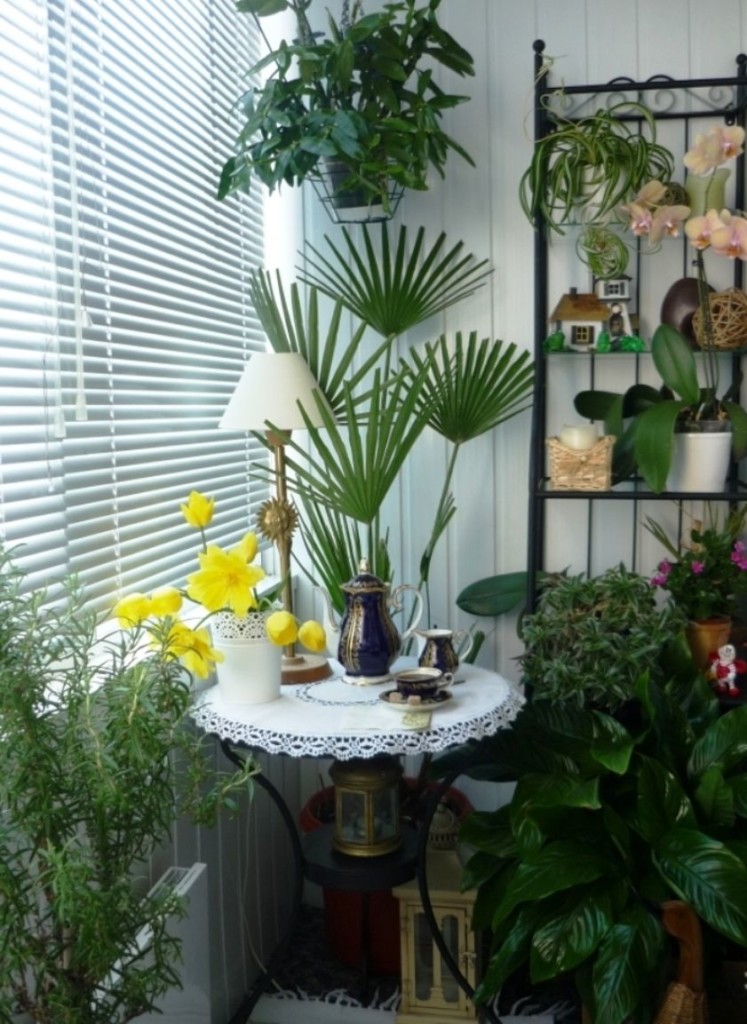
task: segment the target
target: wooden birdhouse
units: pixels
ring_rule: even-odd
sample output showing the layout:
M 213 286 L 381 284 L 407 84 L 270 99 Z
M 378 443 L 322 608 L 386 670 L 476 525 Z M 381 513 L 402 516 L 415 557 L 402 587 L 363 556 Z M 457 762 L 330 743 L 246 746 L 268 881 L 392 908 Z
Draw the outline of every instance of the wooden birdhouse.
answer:
M 573 288 L 563 296 L 549 317 L 555 331 L 564 332 L 571 347 L 580 351 L 588 351 L 593 348 L 600 332 L 607 329 L 610 312 L 608 305 L 600 300 L 595 293 L 578 293 L 577 289 Z

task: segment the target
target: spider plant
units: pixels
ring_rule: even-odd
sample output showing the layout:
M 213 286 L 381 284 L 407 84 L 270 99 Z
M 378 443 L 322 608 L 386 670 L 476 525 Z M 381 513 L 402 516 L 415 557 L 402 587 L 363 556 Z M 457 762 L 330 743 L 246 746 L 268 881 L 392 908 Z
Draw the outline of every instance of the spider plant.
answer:
M 520 179 L 519 196 L 522 209 L 532 224 L 537 225 L 540 220 L 558 234 L 564 234 L 564 228 L 577 215 L 586 223 L 602 223 L 614 216 L 617 207 L 638 191 L 643 182 L 653 179 L 668 183 L 673 172 L 674 161 L 671 153 L 656 141 L 656 125 L 651 111 L 641 102 L 624 101 L 575 120 L 567 119 L 548 111 L 553 130 L 536 141 L 530 165 Z
M 441 233 L 432 245 L 426 246 L 424 228 L 419 228 L 409 256 L 407 227 L 401 226 L 395 243 L 390 239 L 388 224 L 382 223 L 380 233 L 380 244 L 378 252 L 367 225 L 362 226 L 362 245 L 343 227 L 342 232 L 345 245 L 339 248 L 325 235 L 332 256 L 328 258 L 312 245 L 306 245 L 316 258 L 305 258 L 310 269 L 298 268 L 301 279 L 343 305 L 385 338 L 397 336 L 474 293 L 492 271 L 486 259 L 479 261 L 470 253 L 464 253 L 462 241 L 447 249 L 445 233 Z

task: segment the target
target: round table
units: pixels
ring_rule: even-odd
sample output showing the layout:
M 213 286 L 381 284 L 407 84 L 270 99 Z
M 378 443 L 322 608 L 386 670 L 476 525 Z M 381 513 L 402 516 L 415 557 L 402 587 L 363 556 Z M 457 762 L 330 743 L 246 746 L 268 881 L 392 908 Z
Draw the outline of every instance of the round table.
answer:
M 406 755 L 440 752 L 453 745 L 490 735 L 512 722 L 525 700 L 516 687 L 500 675 L 473 665 L 459 666 L 449 698 L 430 712 L 430 719 L 424 727 L 416 708 L 414 716 L 384 702 L 380 697 L 393 689 L 392 682 L 359 687 L 342 681 L 342 669 L 336 665 L 334 677 L 318 683 L 283 687 L 280 698 L 265 705 L 241 705 L 225 701 L 217 686 L 204 691 L 196 700 L 191 715 L 201 728 L 225 741 L 274 754 L 284 754 L 296 757 L 331 757 L 343 760 L 383 753 Z M 394 670 L 413 664 L 412 660 L 400 659 Z
M 294 757 L 369 758 L 379 754 L 400 755 L 435 754 L 457 744 L 491 735 L 512 722 L 525 701 L 519 690 L 502 676 L 473 665 L 460 665 L 447 697 L 431 710 L 397 707 L 386 700 L 395 685 L 391 682 L 361 686 L 342 681 L 342 667 L 333 662 L 334 676 L 318 683 L 284 686 L 278 699 L 264 704 L 243 705 L 227 701 L 215 685 L 197 696 L 190 717 L 206 732 L 217 736 L 227 757 L 237 765 L 241 761 L 233 746 Z M 387 856 L 366 858 L 367 863 L 329 849 L 329 838 L 322 847 L 322 836 L 306 837 L 305 849 L 300 842 L 296 825 L 280 793 L 260 774 L 254 778 L 275 802 L 288 827 L 297 867 L 294 915 L 301 904 L 303 877 L 338 888 L 358 889 L 366 895 L 418 875 L 429 924 L 435 935 L 436 924 L 428 897 L 425 858 L 429 821 L 424 823 L 416 846 L 408 835 L 401 849 Z M 247 996 L 240 1011 L 249 1015 L 273 973 L 269 964 L 255 991 Z M 467 983 L 441 940 L 438 945 L 462 987 Z M 293 920 L 275 954 L 280 959 L 292 936 Z M 414 658 L 395 661 L 393 671 L 414 665 Z

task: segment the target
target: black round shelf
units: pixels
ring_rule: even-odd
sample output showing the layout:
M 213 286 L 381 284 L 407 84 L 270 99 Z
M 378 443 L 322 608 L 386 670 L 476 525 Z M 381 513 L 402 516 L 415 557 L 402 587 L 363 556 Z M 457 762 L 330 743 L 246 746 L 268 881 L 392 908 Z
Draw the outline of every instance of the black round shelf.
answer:
M 343 854 L 333 848 L 334 825 L 324 825 L 301 837 L 305 864 L 305 876 L 311 881 L 332 889 L 368 892 L 390 889 L 411 879 L 416 875 L 418 854 L 416 829 L 402 823 L 403 844 L 398 850 L 381 856 L 365 857 Z

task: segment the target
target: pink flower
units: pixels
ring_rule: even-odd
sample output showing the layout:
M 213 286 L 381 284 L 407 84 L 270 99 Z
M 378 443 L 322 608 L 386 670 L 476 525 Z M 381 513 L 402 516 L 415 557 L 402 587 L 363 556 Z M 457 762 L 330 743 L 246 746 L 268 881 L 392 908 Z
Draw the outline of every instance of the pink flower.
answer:
M 747 548 L 743 542 L 737 541 L 735 543 L 730 557 L 732 562 L 742 571 L 747 571 Z
M 693 561 L 691 565 L 691 569 L 693 573 L 697 575 L 701 575 L 705 570 L 705 563 L 698 561 Z
M 684 228 L 685 232 L 695 249 L 704 250 L 711 245 L 712 234 L 715 229 L 724 227 L 724 222 L 716 210 L 710 209 L 705 216 L 693 217 L 686 222 Z
M 747 220 L 743 217 L 732 215 L 726 211 L 722 211 L 722 226 L 713 228 L 711 235 L 711 247 L 714 252 L 732 258 L 739 258 L 747 261 Z
M 745 134 L 744 129 L 737 126 L 717 126 L 710 129 L 707 134 L 697 133 L 693 146 L 684 157 L 684 164 L 691 173 L 701 176 L 711 173 L 715 169 L 742 152 Z
M 621 207 L 631 216 L 630 228 L 636 236 L 644 236 L 648 234 L 653 222 L 653 214 L 649 208 L 640 204 L 634 202 Z
M 649 231 L 650 242 L 654 245 L 661 241 L 662 237 L 677 237 L 681 227 L 690 213 L 690 207 L 682 205 L 660 207 L 654 214 Z

